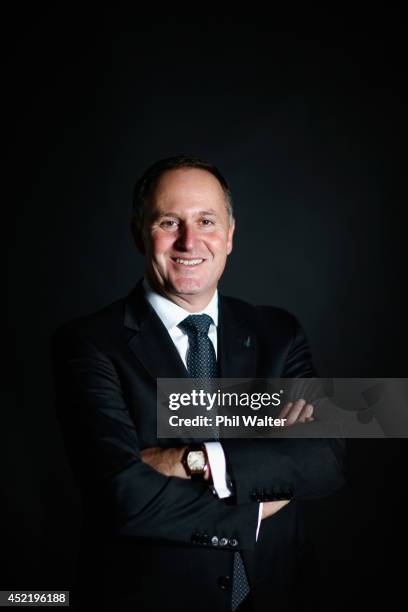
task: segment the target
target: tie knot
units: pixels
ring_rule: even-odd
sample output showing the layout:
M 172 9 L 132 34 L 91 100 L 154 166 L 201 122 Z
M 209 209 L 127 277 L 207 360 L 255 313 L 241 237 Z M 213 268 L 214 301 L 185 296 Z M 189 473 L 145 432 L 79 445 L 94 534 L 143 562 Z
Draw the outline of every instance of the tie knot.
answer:
M 213 321 L 209 315 L 205 314 L 199 315 L 190 315 L 183 320 L 183 321 L 177 326 L 188 334 L 207 335 L 210 326 Z

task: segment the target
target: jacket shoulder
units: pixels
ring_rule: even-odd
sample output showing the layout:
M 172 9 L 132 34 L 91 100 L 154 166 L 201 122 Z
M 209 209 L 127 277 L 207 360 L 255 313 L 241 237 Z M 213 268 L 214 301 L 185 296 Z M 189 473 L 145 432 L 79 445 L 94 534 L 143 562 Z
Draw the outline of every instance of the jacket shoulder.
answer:
M 73 339 L 86 339 L 90 340 L 105 337 L 110 333 L 115 333 L 122 325 L 126 298 L 121 298 L 106 306 L 92 313 L 75 318 L 65 322 L 55 329 L 52 335 L 52 343 L 57 343 L 64 340 Z
M 227 309 L 232 311 L 235 315 L 253 325 L 260 328 L 274 326 L 280 327 L 281 331 L 286 331 L 293 334 L 298 326 L 298 321 L 296 316 L 283 308 L 269 305 L 256 305 L 234 297 L 222 296 Z

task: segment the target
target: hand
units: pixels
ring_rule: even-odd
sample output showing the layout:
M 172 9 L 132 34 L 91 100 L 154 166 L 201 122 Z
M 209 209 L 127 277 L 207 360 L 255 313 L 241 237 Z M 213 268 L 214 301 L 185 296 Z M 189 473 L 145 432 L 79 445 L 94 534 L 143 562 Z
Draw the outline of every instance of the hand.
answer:
M 290 426 L 296 423 L 300 422 L 302 423 L 314 421 L 313 413 L 314 409 L 313 405 L 307 403 L 304 399 L 300 399 L 295 402 L 290 402 L 285 405 L 282 410 L 279 414 L 279 418 L 286 418 L 285 426 Z
M 166 476 L 173 476 L 185 479 L 191 479 L 191 477 L 187 475 L 184 467 L 181 462 L 184 451 L 186 447 L 169 448 L 165 449 L 158 447 L 145 448 L 141 453 L 142 461 L 157 471 Z M 204 480 L 209 481 L 211 477 L 211 473 L 210 466 L 208 465 L 204 475 Z
M 142 461 L 157 471 L 166 476 L 173 476 L 185 479 L 190 479 L 190 476 L 187 475 L 181 461 L 185 447 L 169 448 L 164 449 L 159 447 L 145 448 L 141 453 Z
M 282 508 L 287 505 L 290 501 L 291 500 L 278 500 L 280 501 L 265 502 L 263 503 L 262 514 L 262 520 L 271 516 L 277 512 Z
M 186 480 L 191 480 L 191 476 L 187 476 L 186 471 L 182 463 L 181 462 L 186 446 L 181 446 L 177 448 L 160 448 L 157 446 L 153 446 L 155 447 L 143 449 L 140 454 L 142 461 L 164 476 L 177 476 L 177 478 L 183 478 Z M 203 477 L 207 481 L 211 479 L 211 470 L 209 465 L 208 465 Z

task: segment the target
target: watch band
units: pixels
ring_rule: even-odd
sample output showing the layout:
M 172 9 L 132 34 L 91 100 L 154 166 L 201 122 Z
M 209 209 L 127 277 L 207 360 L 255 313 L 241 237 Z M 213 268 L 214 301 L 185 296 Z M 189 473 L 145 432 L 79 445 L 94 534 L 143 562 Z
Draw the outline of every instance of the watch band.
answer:
M 182 457 L 181 461 L 186 472 L 186 474 L 192 478 L 198 478 L 202 479 L 209 465 L 207 452 L 204 443 L 192 443 L 186 447 Z M 188 457 L 190 453 L 197 451 L 201 451 L 204 455 L 204 465 L 202 470 L 197 471 L 191 470 L 191 469 L 188 463 Z

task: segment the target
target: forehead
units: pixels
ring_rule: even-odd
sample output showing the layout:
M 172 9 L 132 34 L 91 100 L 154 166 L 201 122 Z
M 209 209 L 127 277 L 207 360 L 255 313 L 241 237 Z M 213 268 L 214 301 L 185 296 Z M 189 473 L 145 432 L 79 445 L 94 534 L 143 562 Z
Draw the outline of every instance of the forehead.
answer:
M 225 195 L 221 185 L 216 177 L 206 170 L 194 168 L 181 168 L 165 171 L 160 178 L 152 194 L 150 202 L 150 208 L 156 212 L 163 212 L 171 207 L 177 207 L 184 210 L 193 210 L 197 208 L 210 207 L 216 211 L 226 210 L 226 204 Z

